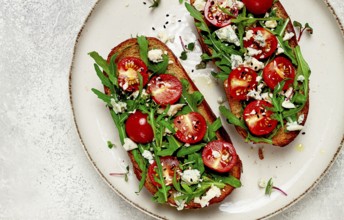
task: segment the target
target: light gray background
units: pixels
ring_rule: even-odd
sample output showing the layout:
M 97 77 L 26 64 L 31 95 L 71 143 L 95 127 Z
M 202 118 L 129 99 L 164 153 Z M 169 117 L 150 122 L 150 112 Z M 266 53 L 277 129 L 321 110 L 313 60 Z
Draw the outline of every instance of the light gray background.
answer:
M 151 218 L 132 207 L 114 193 L 97 174 L 85 154 L 77 135 L 70 107 L 68 87 L 69 68 L 72 60 L 74 43 L 81 26 L 96 0 L 0 0 L 0 219 L 151 219 Z M 317 187 L 309 193 L 306 197 L 289 209 L 271 219 L 344 219 L 344 171 L 343 167 L 344 156 L 342 151 L 333 166 Z M 343 24 L 344 21 L 344 3 L 340 0 L 329 0 Z

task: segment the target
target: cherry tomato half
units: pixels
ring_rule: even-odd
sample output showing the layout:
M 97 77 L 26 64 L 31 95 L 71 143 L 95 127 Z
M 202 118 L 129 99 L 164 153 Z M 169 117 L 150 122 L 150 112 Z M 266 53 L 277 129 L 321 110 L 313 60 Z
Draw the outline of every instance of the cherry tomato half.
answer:
M 169 104 L 173 104 L 179 100 L 182 94 L 182 85 L 179 79 L 176 77 L 172 75 L 168 74 L 160 74 L 160 75 L 153 77 L 148 84 L 148 88 L 147 92 L 151 94 L 154 101 L 158 104 L 165 106 Z
M 273 4 L 273 0 L 242 0 L 242 1 L 245 5 L 248 11 L 255 15 L 260 15 L 264 14 L 271 8 Z
M 249 30 L 252 34 L 249 38 L 244 40 L 244 47 L 247 48 L 252 48 L 261 51 L 260 53 L 253 56 L 254 57 L 259 60 L 261 60 L 270 57 L 274 52 L 277 48 L 278 44 L 277 38 L 271 33 L 267 30 L 261 27 L 250 28 L 246 33 L 246 35 L 245 39 L 247 37 L 247 33 Z
M 274 60 L 267 64 L 263 70 L 263 78 L 267 85 L 272 89 L 274 89 L 277 85 L 279 83 L 283 80 L 286 79 L 283 89 L 283 90 L 287 90 L 292 83 L 294 82 L 295 74 L 295 70 L 290 60 L 284 57 L 276 57 Z
M 255 135 L 258 136 L 266 135 L 270 133 L 276 128 L 278 121 L 274 119 L 270 118 L 273 113 L 271 110 L 267 110 L 267 108 L 271 108 L 272 104 L 262 100 L 258 101 L 256 100 L 248 104 L 244 110 L 243 114 L 244 120 L 250 132 Z
M 175 128 L 177 128 L 177 130 L 176 135 L 175 133 L 176 138 L 185 143 L 196 143 L 202 140 L 205 134 L 207 129 L 207 125 L 205 120 L 203 116 L 200 114 L 196 112 L 191 112 L 189 113 L 184 115 L 180 115 L 175 118 L 174 121 Z
M 151 126 L 148 122 L 147 119 L 148 115 L 143 113 L 140 111 L 136 110 L 135 113 L 130 114 L 127 120 L 126 121 L 125 126 L 126 132 L 129 138 L 134 141 L 134 142 L 143 144 L 148 143 L 153 141 L 154 135 L 153 130 Z
M 118 67 L 118 83 L 121 88 L 125 91 L 132 92 L 138 90 L 140 85 L 138 73 L 142 76 L 143 81 L 143 85 L 144 87 L 147 83 L 149 77 L 147 71 L 147 67 L 144 62 L 140 59 L 135 57 L 125 57 L 119 61 L 117 65 Z
M 228 79 L 230 96 L 235 99 L 238 100 L 246 100 L 247 98 L 247 93 L 251 90 L 255 88 L 257 84 L 256 77 L 257 79 L 257 73 L 253 70 L 249 68 L 245 67 L 238 67 L 231 72 Z
M 209 143 L 204 147 L 202 154 L 202 158 L 205 165 L 209 168 L 218 172 L 222 173 L 230 171 L 236 163 L 238 157 L 235 149 L 231 143 L 220 140 L 216 140 Z
M 204 14 L 207 21 L 213 25 L 217 27 L 223 27 L 229 25 L 231 22 L 231 18 L 233 18 L 233 16 L 227 14 L 222 11 L 221 8 L 222 7 L 228 10 L 235 16 L 237 16 L 238 12 L 239 11 L 235 8 L 231 8 L 225 3 L 228 1 L 222 0 L 209 0 L 206 2 Z
M 166 156 L 164 157 L 160 157 L 160 161 L 162 166 L 163 177 L 164 179 L 165 185 L 172 185 L 174 174 L 176 171 L 176 177 L 179 181 L 180 177 L 179 171 L 181 171 L 179 167 L 179 162 L 176 157 L 170 156 Z M 157 164 L 155 160 L 148 168 L 148 175 L 150 179 L 150 180 L 155 186 L 160 187 L 161 185 L 155 181 L 155 177 L 159 178 L 158 174 L 156 170 L 157 168 Z

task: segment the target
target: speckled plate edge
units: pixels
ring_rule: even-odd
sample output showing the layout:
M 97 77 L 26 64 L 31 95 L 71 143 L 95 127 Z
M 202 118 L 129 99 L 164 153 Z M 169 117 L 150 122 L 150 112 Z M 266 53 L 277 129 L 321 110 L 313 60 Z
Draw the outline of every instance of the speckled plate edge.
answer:
M 86 24 L 94 11 L 99 4 L 103 0 L 97 0 L 92 7 L 89 13 L 84 21 L 82 26 L 76 38 L 73 50 L 73 56 L 69 72 L 69 94 L 72 113 L 75 126 L 77 132 L 81 143 L 84 150 L 88 158 L 93 165 L 95 169 L 101 177 L 115 192 L 119 196 L 131 205 L 145 213 L 157 219 L 166 219 L 162 217 L 143 208 L 126 197 L 118 190 L 107 180 L 99 169 L 89 153 L 81 136 L 76 120 L 75 113 L 73 105 L 72 90 L 72 78 L 73 66 L 75 59 L 75 55 L 77 46 L 82 32 Z M 344 133 L 343 133 L 341 142 L 340 142 L 336 152 L 330 162 L 326 168 L 310 187 L 304 191 L 301 195 L 288 204 L 281 208 L 267 215 L 258 219 L 266 219 L 284 211 L 301 200 L 306 194 L 316 187 L 316 186 L 327 173 L 330 168 L 331 168 L 343 147 L 344 143 Z M 334 17 L 340 30 L 344 39 L 344 28 L 342 23 L 340 22 L 339 18 L 334 9 L 328 0 L 323 0 L 329 10 Z

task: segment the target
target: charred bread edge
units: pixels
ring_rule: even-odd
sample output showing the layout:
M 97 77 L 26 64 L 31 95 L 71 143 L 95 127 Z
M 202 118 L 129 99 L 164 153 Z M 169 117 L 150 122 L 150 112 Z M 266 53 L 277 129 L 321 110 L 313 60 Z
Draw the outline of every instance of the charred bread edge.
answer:
M 272 139 L 272 145 L 283 147 L 287 145 L 293 141 L 298 135 L 302 131 L 294 131 L 284 132 L 283 128 L 281 127 L 276 134 Z M 232 112 L 236 117 L 241 118 L 242 116 L 243 108 L 239 100 L 233 100 L 230 96 L 228 90 L 228 83 L 225 79 L 224 84 L 227 99 L 229 103 L 230 108 Z M 278 0 L 272 7 L 277 9 L 277 15 L 283 19 L 290 18 L 282 4 Z M 289 32 L 293 32 L 294 36 L 289 40 L 291 48 L 295 48 L 298 44 L 294 28 L 290 19 L 286 29 Z M 307 102 L 302 110 L 297 114 L 299 115 L 304 114 L 304 119 L 301 125 L 304 125 L 307 119 L 308 114 L 309 110 L 309 91 L 308 93 Z M 212 53 L 211 48 L 207 47 L 203 40 L 201 36 L 201 29 L 196 28 L 199 35 L 200 36 L 199 40 L 202 47 L 206 53 L 210 54 Z M 241 127 L 235 126 L 238 133 L 245 139 L 248 135 L 247 131 Z M 196 0 L 190 0 L 191 6 Z
M 156 48 L 162 49 L 168 52 L 169 59 L 173 61 L 173 64 L 169 64 L 168 70 L 171 68 L 177 68 L 182 71 L 182 75 L 176 75 L 179 79 L 183 78 L 187 79 L 190 84 L 189 90 L 190 92 L 199 91 L 180 63 L 177 58 L 169 48 L 159 40 L 155 38 L 151 37 L 147 37 L 149 44 L 149 49 Z M 108 56 L 108 62 L 113 54 L 118 52 L 118 55 L 115 62 L 118 62 L 121 58 L 126 49 L 129 49 L 133 47 L 136 47 L 135 51 L 138 52 L 129 56 L 135 56 L 139 58 L 139 47 L 136 38 L 132 38 L 122 42 L 117 46 L 112 49 Z M 216 116 L 215 116 L 207 102 L 204 99 L 201 104 L 198 106 L 199 112 L 204 116 L 206 120 L 212 123 L 216 120 Z M 211 204 L 220 202 L 226 198 L 235 188 L 227 184 L 221 191 L 221 196 L 213 198 L 209 201 L 209 205 Z M 131 151 L 128 151 L 128 154 L 133 165 L 134 172 L 139 181 L 141 179 L 142 172 L 139 168 L 138 164 L 137 164 Z M 242 169 L 242 164 L 240 158 L 237 163 L 230 172 L 230 174 L 240 180 Z M 222 126 L 216 133 L 218 139 L 227 141 L 231 143 L 231 141 L 228 135 Z M 151 182 L 149 178 L 146 178 L 145 182 L 145 186 L 150 193 L 154 195 L 157 191 L 157 189 Z M 192 201 L 185 205 L 185 208 L 190 209 L 194 209 L 201 208 L 200 204 L 199 204 Z M 171 205 L 176 205 L 174 199 L 171 195 L 168 199 L 168 203 Z M 109 94 L 109 90 L 105 87 L 104 89 L 107 95 Z

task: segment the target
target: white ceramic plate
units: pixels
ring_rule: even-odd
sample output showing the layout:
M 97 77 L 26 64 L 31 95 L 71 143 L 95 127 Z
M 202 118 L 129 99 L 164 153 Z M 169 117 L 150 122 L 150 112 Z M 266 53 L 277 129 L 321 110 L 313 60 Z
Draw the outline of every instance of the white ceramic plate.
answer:
M 104 0 L 98 2 L 85 23 L 77 42 L 71 73 L 70 88 L 72 104 L 77 128 L 84 148 L 91 161 L 99 173 L 115 192 L 135 207 L 157 218 L 177 219 L 181 218 L 214 219 L 246 219 L 263 218 L 278 213 L 293 204 L 313 187 L 329 168 L 343 144 L 344 118 L 344 73 L 344 44 L 342 35 L 333 16 L 325 3 L 321 1 L 305 0 L 301 1 L 295 0 L 282 1 L 291 18 L 302 23 L 309 22 L 314 29 L 314 34 L 310 37 L 305 35 L 301 41 L 302 51 L 312 70 L 310 100 L 310 113 L 304 130 L 305 134 L 300 136 L 286 148 L 264 146 L 264 160 L 259 159 L 257 150 L 261 145 L 256 146 L 245 143 L 231 125 L 225 125 L 243 162 L 242 188 L 238 189 L 221 204 L 197 211 L 177 211 L 173 208 L 153 203 L 150 195 L 145 189 L 137 196 L 138 182 L 132 172 L 127 183 L 124 178 L 109 176 L 110 172 L 124 172 L 129 160 L 126 153 L 120 146 L 110 150 L 107 146 L 108 140 L 119 145 L 117 133 L 109 113 L 102 102 L 91 92 L 91 88 L 102 90 L 102 86 L 93 69 L 93 61 L 86 53 L 95 50 L 105 57 L 114 46 L 126 39 L 136 35 L 157 36 L 160 31 L 175 37 L 174 43 L 167 43 L 178 57 L 182 49 L 179 39 L 180 35 L 185 43 L 193 42 L 197 39 L 192 19 L 178 0 L 163 1 L 157 9 L 153 10 L 148 7 L 149 1 L 126 0 L 120 1 Z M 225 97 L 221 87 L 209 75 L 210 69 L 191 72 L 199 61 L 200 50 L 198 46 L 195 51 L 189 54 L 188 60 L 183 63 L 215 113 L 218 114 L 217 97 Z M 264 196 L 264 190 L 259 188 L 257 183 L 259 179 L 268 180 L 272 176 L 274 180 L 274 184 L 287 192 L 288 197 L 274 191 L 270 197 Z

